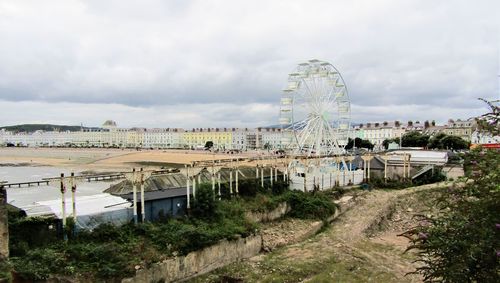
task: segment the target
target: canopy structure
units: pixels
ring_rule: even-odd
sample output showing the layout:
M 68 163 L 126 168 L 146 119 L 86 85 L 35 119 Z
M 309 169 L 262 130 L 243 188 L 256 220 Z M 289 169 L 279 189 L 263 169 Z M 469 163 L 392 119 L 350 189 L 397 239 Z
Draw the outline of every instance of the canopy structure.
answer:
M 103 223 L 110 223 L 118 225 L 131 221 L 132 215 L 131 204 L 120 197 L 115 196 L 105 193 L 87 196 L 77 197 L 76 208 L 77 213 L 76 222 L 77 227 L 87 229 L 92 229 Z M 62 211 L 61 198 L 52 200 L 36 202 L 31 205 L 20 207 L 29 216 L 53 216 L 59 219 L 62 219 Z M 71 198 L 66 198 L 66 211 L 71 213 Z

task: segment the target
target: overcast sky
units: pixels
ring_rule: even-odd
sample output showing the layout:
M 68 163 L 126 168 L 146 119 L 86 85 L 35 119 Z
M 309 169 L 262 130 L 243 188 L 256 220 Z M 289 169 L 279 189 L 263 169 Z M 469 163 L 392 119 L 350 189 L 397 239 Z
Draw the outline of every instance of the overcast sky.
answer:
M 500 31 L 500 1 L 371 0 L 363 1 L 258 1 L 172 1 L 162 0 L 154 1 L 0 0 L 0 125 L 27 123 L 83 124 L 87 126 L 98 126 L 108 119 L 113 119 L 122 127 L 189 127 L 242 126 L 249 127 L 277 124 L 281 91 L 286 85 L 287 75 L 302 61 L 314 58 L 329 61 L 340 70 L 348 86 L 352 109 L 352 120 L 357 122 L 395 120 L 435 120 L 443 123 L 449 118 L 469 118 L 487 110 L 477 98 L 499 99 Z

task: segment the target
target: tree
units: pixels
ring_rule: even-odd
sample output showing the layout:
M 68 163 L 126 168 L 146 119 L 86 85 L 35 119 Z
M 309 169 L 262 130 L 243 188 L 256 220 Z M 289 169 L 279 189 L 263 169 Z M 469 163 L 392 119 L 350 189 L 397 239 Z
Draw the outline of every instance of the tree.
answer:
M 465 155 L 464 168 L 468 181 L 462 186 L 453 186 L 442 192 L 443 196 L 436 201 L 436 205 L 441 211 L 434 216 L 430 215 L 422 216 L 423 220 L 419 226 L 403 234 L 412 240 L 412 245 L 407 249 L 418 249 L 421 265 L 415 272 L 422 274 L 425 282 L 500 282 L 500 212 L 500 161 L 500 156 L 496 150 L 484 150 L 480 146 Z M 480 117 L 487 117 L 488 125 L 498 122 L 499 112 L 494 115 Z M 443 145 L 454 140 L 454 137 L 444 135 L 439 139 Z M 484 131 L 493 134 L 497 129 L 491 129 L 485 128 Z
M 213 148 L 214 144 L 212 141 L 207 141 L 205 144 L 205 149 L 208 149 L 206 150 Z
M 443 147 L 443 149 L 460 150 L 469 148 L 469 142 L 468 142 L 461 138 L 456 136 L 445 136 L 441 141 L 441 143 Z
M 428 148 L 435 149 L 449 149 L 458 150 L 465 149 L 469 148 L 469 142 L 459 137 L 450 135 L 446 135 L 445 133 L 440 133 L 430 139 L 428 144 Z
M 271 144 L 268 142 L 266 142 L 263 147 L 263 148 L 267 150 L 271 149 Z
M 498 153 L 492 150 L 483 151 L 480 147 L 470 152 L 466 157 L 465 168 L 470 181 L 462 187 L 454 186 L 443 192 L 443 196 L 436 201 L 437 207 L 441 210 L 438 217 L 422 216 L 423 220 L 419 226 L 403 234 L 412 240 L 412 244 L 408 249 L 418 249 L 422 266 L 418 267 L 416 272 L 422 274 L 425 282 L 500 282 L 500 212 L 500 186 L 500 159 Z
M 399 144 L 400 139 L 398 138 L 394 138 L 392 139 L 385 139 L 382 144 L 386 150 L 387 149 L 388 149 L 390 143 L 395 143 Z
M 406 133 L 402 138 L 402 146 L 405 147 L 426 147 L 429 141 L 429 137 L 428 135 L 424 135 L 419 132 L 415 131 L 413 131 Z
M 433 149 L 443 149 L 443 146 L 441 141 L 444 137 L 448 136 L 444 133 L 438 133 L 438 134 L 434 136 L 431 138 L 430 139 L 428 144 L 428 148 Z
M 217 208 L 218 204 L 218 200 L 216 199 L 213 191 L 211 185 L 206 183 L 202 183 L 196 190 L 196 195 L 193 200 L 192 207 L 192 212 L 195 217 L 199 218 L 208 219 L 216 215 Z
M 355 145 L 356 147 L 357 148 L 366 148 L 371 150 L 375 147 L 374 146 L 369 140 L 362 139 L 357 137 L 353 141 L 350 137 L 348 140 L 348 142 L 345 148 L 346 149 L 352 149 Z
M 488 101 L 484 99 L 480 98 L 478 99 L 486 103 L 490 109 L 489 112 L 480 116 L 475 119 L 477 123 L 477 127 L 480 132 L 485 132 L 490 134 L 494 136 L 500 135 L 500 108 L 498 105 L 499 100 L 493 101 Z

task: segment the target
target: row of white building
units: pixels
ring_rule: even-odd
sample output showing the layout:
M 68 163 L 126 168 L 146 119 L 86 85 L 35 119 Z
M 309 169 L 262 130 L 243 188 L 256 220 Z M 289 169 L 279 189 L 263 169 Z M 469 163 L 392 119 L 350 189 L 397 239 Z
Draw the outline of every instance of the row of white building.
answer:
M 398 121 L 369 123 L 359 124 L 353 127 L 353 131 L 351 136 L 369 140 L 377 148 L 381 148 L 384 140 L 389 139 L 401 138 L 406 132 L 416 131 L 426 135 L 433 136 L 439 133 L 443 133 L 448 135 L 457 136 L 474 144 L 496 144 L 500 143 L 500 137 L 481 133 L 476 130 L 477 124 L 473 118 L 465 120 L 457 119 L 458 120 L 449 119 L 445 125 L 436 125 L 434 121 L 430 122 L 426 121 L 422 123 L 419 121 L 410 121 L 403 123 Z
M 281 148 L 283 137 L 282 129 L 276 128 L 194 128 L 189 130 L 178 128 L 157 128 L 153 129 L 137 128 L 118 128 L 114 121 L 108 120 L 99 128 L 83 128 L 79 131 L 38 131 L 31 133 L 20 132 L 18 133 L 0 130 L 0 144 L 9 144 L 19 146 L 65 146 L 88 147 L 129 147 L 152 148 L 203 148 L 209 140 L 215 149 L 228 150 L 275 149 Z M 417 131 L 432 136 L 439 133 L 458 136 L 472 143 L 481 144 L 489 144 L 500 143 L 500 138 L 478 134 L 475 130 L 475 122 L 471 119 L 463 121 L 459 119 L 455 121 L 450 119 L 446 125 L 439 126 L 432 122 L 419 123 L 419 121 L 402 123 L 397 121 L 368 123 L 355 125 L 350 132 L 350 138 L 368 139 L 374 145 L 376 149 L 381 148 L 384 140 L 402 137 L 406 132 Z
M 36 131 L 31 133 L 0 130 L 0 144 L 7 145 L 36 147 L 47 146 L 103 147 L 174 148 L 191 149 L 204 148 L 207 142 L 212 142 L 215 149 L 224 150 L 248 150 L 260 148 L 266 148 L 271 149 L 278 148 L 281 140 L 281 129 L 271 128 L 194 128 L 189 130 L 178 128 L 155 128 L 151 129 L 141 128 L 118 128 L 115 122 L 110 120 L 105 122 L 101 128 L 83 128 L 79 131 Z

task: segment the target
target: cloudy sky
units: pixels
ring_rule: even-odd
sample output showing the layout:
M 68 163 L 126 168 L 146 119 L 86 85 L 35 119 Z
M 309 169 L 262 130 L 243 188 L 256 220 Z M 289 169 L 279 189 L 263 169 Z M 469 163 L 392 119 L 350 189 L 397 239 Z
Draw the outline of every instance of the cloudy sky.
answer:
M 236 1 L 132 1 L 74 0 L 48 1 L 0 0 L 0 125 L 27 123 L 83 124 L 89 126 L 99 126 L 106 119 L 116 120 L 119 126 L 168 127 L 259 126 L 277 124 L 281 91 L 286 85 L 287 75 L 300 62 L 314 58 L 329 61 L 341 71 L 349 89 L 352 108 L 352 120 L 357 122 L 395 120 L 434 120 L 444 122 L 449 118 L 469 118 L 487 110 L 477 97 L 499 99 L 500 31 L 500 1 L 371 0 L 363 1 L 272 1 L 268 0 Z

